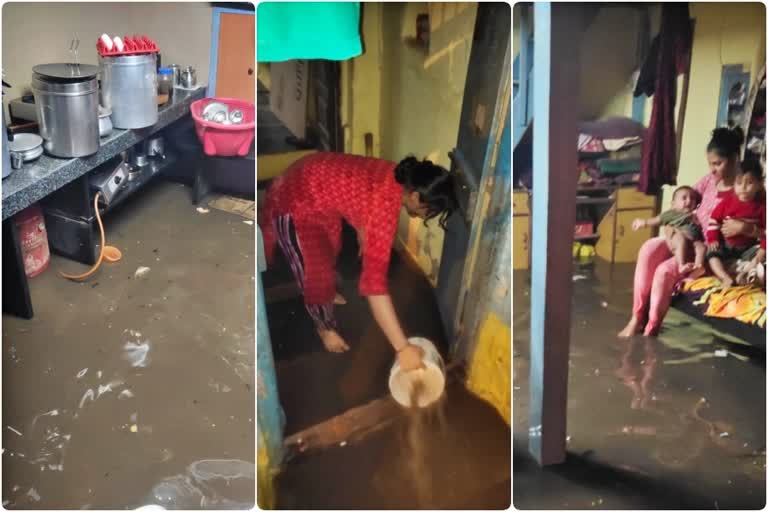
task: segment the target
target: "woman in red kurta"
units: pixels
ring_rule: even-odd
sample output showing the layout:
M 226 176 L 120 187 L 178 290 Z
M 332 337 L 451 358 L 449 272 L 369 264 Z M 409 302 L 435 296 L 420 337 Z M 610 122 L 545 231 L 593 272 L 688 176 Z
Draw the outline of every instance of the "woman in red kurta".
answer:
M 333 304 L 345 302 L 335 289 L 335 263 L 341 248 L 342 218 L 357 230 L 362 252 L 362 272 L 359 283 L 359 292 L 368 299 L 375 319 L 396 351 L 401 364 L 406 370 L 421 366 L 421 349 L 409 343 L 401 327 L 388 292 L 387 273 L 401 206 L 405 208 L 409 215 L 427 220 L 437 217 L 443 228 L 448 217 L 457 207 L 452 176 L 443 168 L 427 160 L 421 161 L 411 156 L 396 164 L 391 161 L 337 153 L 318 153 L 300 159 L 274 181 L 267 193 L 265 204 L 259 216 L 268 264 L 273 262 L 275 244 L 280 245 L 303 292 L 306 307 L 327 350 L 334 352 L 343 352 L 350 349 L 338 332 L 333 313 Z

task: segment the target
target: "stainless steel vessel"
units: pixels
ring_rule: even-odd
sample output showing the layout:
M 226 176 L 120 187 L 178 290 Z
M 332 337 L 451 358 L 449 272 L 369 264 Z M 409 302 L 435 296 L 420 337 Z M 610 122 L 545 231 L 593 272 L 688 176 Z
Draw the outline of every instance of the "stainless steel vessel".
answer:
M 100 57 L 102 106 L 111 110 L 112 123 L 115 128 L 126 129 L 133 129 L 142 128 L 154 125 L 158 121 L 156 59 L 154 54 Z
M 45 151 L 54 156 L 68 158 L 87 156 L 96 153 L 99 148 L 98 102 L 97 67 L 90 65 L 62 64 L 46 64 L 33 67 L 32 90 L 35 97 L 35 103 L 40 124 L 40 134 L 43 138 Z

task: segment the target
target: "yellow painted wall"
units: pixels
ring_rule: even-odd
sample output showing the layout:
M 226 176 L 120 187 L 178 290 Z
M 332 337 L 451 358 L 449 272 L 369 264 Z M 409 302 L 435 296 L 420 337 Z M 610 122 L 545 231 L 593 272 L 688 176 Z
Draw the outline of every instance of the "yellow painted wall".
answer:
M 582 119 L 589 120 L 612 115 L 626 115 L 631 112 L 631 97 L 629 93 L 631 75 L 636 66 L 636 52 L 640 19 L 639 10 L 626 7 L 602 6 L 585 33 L 581 53 L 581 75 L 579 81 Z
M 381 92 L 381 157 L 397 161 L 410 154 L 429 159 L 445 167 L 450 167 L 448 152 L 456 145 L 465 83 L 477 7 L 476 3 L 383 3 L 383 58 Z M 443 231 L 432 221 L 428 230 L 419 219 L 410 219 L 402 213 L 398 233 L 399 241 L 419 264 L 432 283 L 436 284 L 443 241 Z M 430 14 L 431 36 L 429 52 L 409 46 L 408 39 L 415 37 L 416 16 L 421 13 Z M 368 37 L 364 34 L 367 48 Z
M 268 455 L 264 438 L 261 430 L 258 430 L 257 476 L 257 500 L 259 508 L 264 509 L 274 509 L 275 499 L 272 470 L 270 468 Z
M 475 350 L 469 365 L 467 380 L 467 388 L 475 394 L 492 404 L 509 425 L 511 424 L 510 407 L 511 400 L 510 393 L 511 365 L 511 329 L 508 323 L 494 313 L 489 313 L 485 318 L 480 329 Z
M 678 184 L 692 184 L 706 173 L 706 147 L 715 124 L 717 116 L 722 66 L 732 64 L 743 64 L 750 72 L 752 81 L 765 61 L 765 6 L 761 3 L 695 3 L 691 4 L 691 15 L 696 21 L 692 54 L 690 84 L 678 176 Z M 672 187 L 665 187 L 663 204 L 670 204 Z
M 364 51 L 361 56 L 341 62 L 341 120 L 344 131 L 344 149 L 346 153 L 366 155 L 365 133 L 373 133 L 373 144 L 371 156 L 377 157 L 381 156 L 381 136 L 382 76 L 383 59 L 382 52 L 382 3 L 362 3 L 362 30 Z

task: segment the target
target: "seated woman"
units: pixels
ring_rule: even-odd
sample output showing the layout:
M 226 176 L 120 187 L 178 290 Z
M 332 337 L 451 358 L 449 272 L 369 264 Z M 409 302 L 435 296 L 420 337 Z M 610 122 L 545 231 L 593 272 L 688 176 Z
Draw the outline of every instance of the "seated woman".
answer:
M 677 263 L 666 242 L 665 237 L 661 236 L 646 241 L 639 251 L 634 278 L 633 307 L 631 319 L 625 327 L 618 335 L 622 338 L 632 336 L 640 332 L 645 321 L 644 336 L 656 335 L 669 307 L 674 286 L 681 277 Z M 692 187 L 700 194 L 701 201 L 696 213 L 700 225 L 707 227 L 710 215 L 719 202 L 732 191 L 738 165 L 739 149 L 744 140 L 742 129 L 717 128 L 713 131 L 711 139 L 707 147 L 707 158 L 710 171 Z M 725 238 L 739 235 L 760 237 L 757 225 L 733 219 L 727 219 L 722 223 L 721 232 Z

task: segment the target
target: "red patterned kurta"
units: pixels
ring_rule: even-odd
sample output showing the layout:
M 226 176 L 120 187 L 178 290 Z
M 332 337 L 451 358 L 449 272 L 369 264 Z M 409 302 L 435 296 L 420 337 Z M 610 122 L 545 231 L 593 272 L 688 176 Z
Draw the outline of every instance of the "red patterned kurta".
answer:
M 324 304 L 332 301 L 335 294 L 335 262 L 341 247 L 341 222 L 342 218 L 364 235 L 363 268 L 359 284 L 360 295 L 378 295 L 387 293 L 387 273 L 402 200 L 402 187 L 394 178 L 395 162 L 338 153 L 317 153 L 300 159 L 275 180 L 268 191 L 263 209 L 259 213 L 259 224 L 262 230 L 267 261 L 272 264 L 276 237 L 272 220 L 283 215 L 289 215 L 294 224 L 304 264 L 304 295 L 306 304 Z

